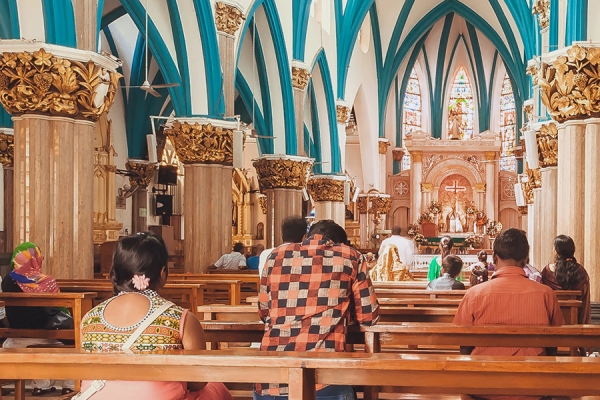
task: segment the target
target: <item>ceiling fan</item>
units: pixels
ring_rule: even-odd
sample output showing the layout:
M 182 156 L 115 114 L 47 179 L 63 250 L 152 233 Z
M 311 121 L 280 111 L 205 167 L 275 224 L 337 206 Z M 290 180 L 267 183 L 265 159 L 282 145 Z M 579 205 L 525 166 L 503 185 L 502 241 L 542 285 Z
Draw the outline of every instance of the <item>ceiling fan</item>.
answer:
M 151 85 L 148 80 L 148 68 L 149 70 L 148 61 L 148 4 L 147 0 L 146 0 L 145 5 L 145 79 L 141 86 L 125 86 L 125 88 L 138 88 L 156 97 L 161 97 L 161 95 L 156 89 L 175 87 L 179 86 L 179 83 L 170 83 L 154 85 Z

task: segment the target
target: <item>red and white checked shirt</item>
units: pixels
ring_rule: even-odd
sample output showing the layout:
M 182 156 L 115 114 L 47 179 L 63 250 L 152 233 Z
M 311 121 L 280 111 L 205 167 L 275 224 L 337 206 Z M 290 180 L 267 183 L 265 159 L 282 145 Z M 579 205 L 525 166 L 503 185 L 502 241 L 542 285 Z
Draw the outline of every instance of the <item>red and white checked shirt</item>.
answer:
M 360 253 L 349 246 L 334 243 L 321 235 L 315 235 L 301 244 L 294 243 L 281 245 L 272 252 L 268 259 L 262 276 L 258 299 L 259 316 L 268 325 L 261 344 L 261 350 L 274 351 L 345 351 L 346 337 L 346 326 L 350 320 L 363 325 L 373 325 L 379 320 L 379 306 L 365 263 L 360 262 Z M 284 395 L 289 392 L 286 384 L 256 384 L 256 392 L 266 395 Z

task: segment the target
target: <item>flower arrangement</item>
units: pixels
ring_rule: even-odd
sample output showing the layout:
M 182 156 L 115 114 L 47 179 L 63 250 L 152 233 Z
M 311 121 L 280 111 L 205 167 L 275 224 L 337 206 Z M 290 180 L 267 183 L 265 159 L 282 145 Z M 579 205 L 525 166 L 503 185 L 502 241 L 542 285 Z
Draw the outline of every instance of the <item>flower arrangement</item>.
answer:
M 413 238 L 414 241 L 418 243 L 422 243 L 427 241 L 427 240 L 421 233 L 417 233 Z
M 441 213 L 442 212 L 442 208 L 441 204 L 437 201 L 433 200 L 435 201 L 432 201 L 429 207 L 429 212 L 434 215 L 437 215 Z
M 474 202 L 471 202 L 465 209 L 465 213 L 468 215 L 472 216 L 476 214 L 478 211 L 479 210 L 475 207 Z
M 476 221 L 476 225 L 480 226 L 485 225 L 487 224 L 488 220 L 487 216 L 483 211 L 479 210 L 478 210 L 475 215 Z
M 417 224 L 420 225 L 424 222 L 433 222 L 433 220 L 432 215 L 426 212 L 425 212 L 421 214 L 417 220 Z
M 411 223 L 408 227 L 407 233 L 410 238 L 412 238 L 416 235 L 420 233 L 420 225 L 419 225 L 416 223 L 412 224 Z
M 502 223 L 499 222 L 494 220 L 490 220 L 492 221 L 489 221 L 486 227 L 486 232 L 490 237 L 494 237 L 499 234 L 502 230 Z
M 479 236 L 474 235 L 470 235 L 465 238 L 465 243 L 469 245 L 474 246 L 481 244 L 481 240 Z

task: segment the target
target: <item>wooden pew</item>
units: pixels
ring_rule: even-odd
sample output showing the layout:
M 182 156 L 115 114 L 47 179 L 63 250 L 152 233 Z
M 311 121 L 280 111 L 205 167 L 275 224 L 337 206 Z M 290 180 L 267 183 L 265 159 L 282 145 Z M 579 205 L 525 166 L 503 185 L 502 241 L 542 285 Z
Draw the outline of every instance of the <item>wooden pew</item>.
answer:
M 0 293 L 0 301 L 4 302 L 6 307 L 30 306 L 33 307 L 65 307 L 70 309 L 73 319 L 75 329 L 45 330 L 16 329 L 8 328 L 0 328 L 0 337 L 7 338 L 37 338 L 60 339 L 74 340 L 77 348 L 81 348 L 81 324 L 82 318 L 92 307 L 92 300 L 98 295 L 94 292 L 91 291 L 80 293 Z
M 315 400 L 315 383 L 322 384 L 377 386 L 392 387 L 396 390 L 411 393 L 435 393 L 574 396 L 600 395 L 600 359 L 572 357 L 517 357 L 375 354 L 316 352 L 311 353 L 243 351 L 183 351 L 164 354 L 146 354 L 132 355 L 120 353 L 87 353 L 74 349 L 30 349 L 0 350 L 0 379 L 87 379 L 121 380 L 126 376 L 128 380 L 165 381 L 207 381 L 249 383 L 264 381 L 266 376 L 271 381 L 290 384 L 289 400 Z
M 403 290 L 384 288 L 378 287 L 374 285 L 376 295 L 380 298 L 421 299 L 462 299 L 468 290 L 452 290 L 436 291 L 413 289 L 401 289 Z M 581 296 L 581 291 L 575 290 L 559 290 L 554 292 L 559 300 L 579 300 Z
M 260 276 L 256 273 L 240 273 L 240 271 L 233 271 L 224 273 L 225 270 L 218 270 L 214 273 L 196 274 L 173 274 L 169 275 L 169 282 L 196 281 L 223 280 L 236 280 L 241 281 L 240 298 L 242 302 L 248 296 L 255 296 L 258 292 L 260 281 Z

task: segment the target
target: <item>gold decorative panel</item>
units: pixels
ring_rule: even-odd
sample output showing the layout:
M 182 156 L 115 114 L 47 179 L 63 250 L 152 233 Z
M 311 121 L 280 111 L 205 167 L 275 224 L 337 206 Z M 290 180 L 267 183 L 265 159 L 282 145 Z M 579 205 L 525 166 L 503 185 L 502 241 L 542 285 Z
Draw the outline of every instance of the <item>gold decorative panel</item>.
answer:
M 302 189 L 306 187 L 309 173 L 313 163 L 311 159 L 299 160 L 295 160 L 283 158 L 276 158 L 272 159 L 266 158 L 260 158 L 253 163 L 259 178 L 259 183 L 262 191 L 269 189 L 281 188 Z
M 307 86 L 311 76 L 309 70 L 302 68 L 296 67 L 292 67 L 292 86 L 297 89 L 301 90 L 305 90 Z
M 0 132 L 0 163 L 5 167 L 12 167 L 14 160 L 14 136 L 5 134 Z
M 558 127 L 552 123 L 550 124 L 542 125 L 536 136 L 538 148 L 538 154 L 540 163 L 542 168 L 557 166 L 558 164 Z
M 151 183 L 153 178 L 155 169 L 156 169 L 156 164 L 146 163 L 142 162 L 128 161 L 126 164 L 126 169 L 132 172 L 137 175 L 129 177 L 131 185 L 136 185 L 145 188 Z
M 42 48 L 32 53 L 26 52 L 17 53 L 5 52 L 0 56 L 0 102 L 7 112 L 13 115 L 21 115 L 27 113 L 32 113 L 96 121 L 104 111 L 108 111 L 113 102 L 117 87 L 120 74 L 108 70 L 90 61 L 86 63 L 57 57 Z
M 234 35 L 240 27 L 245 17 L 241 10 L 235 6 L 220 2 L 215 3 L 215 23 L 217 31 L 226 33 L 230 35 Z
M 307 189 L 314 201 L 319 202 L 329 201 L 336 202 L 344 202 L 344 182 L 343 180 L 327 178 L 311 178 L 308 182 Z
M 175 121 L 170 129 L 165 129 L 165 134 L 169 137 L 175 148 L 180 161 L 185 164 L 220 164 L 229 166 L 233 165 L 233 130 L 213 125 L 209 123 L 201 124 L 197 122 L 192 125 L 187 122 L 183 122 Z

